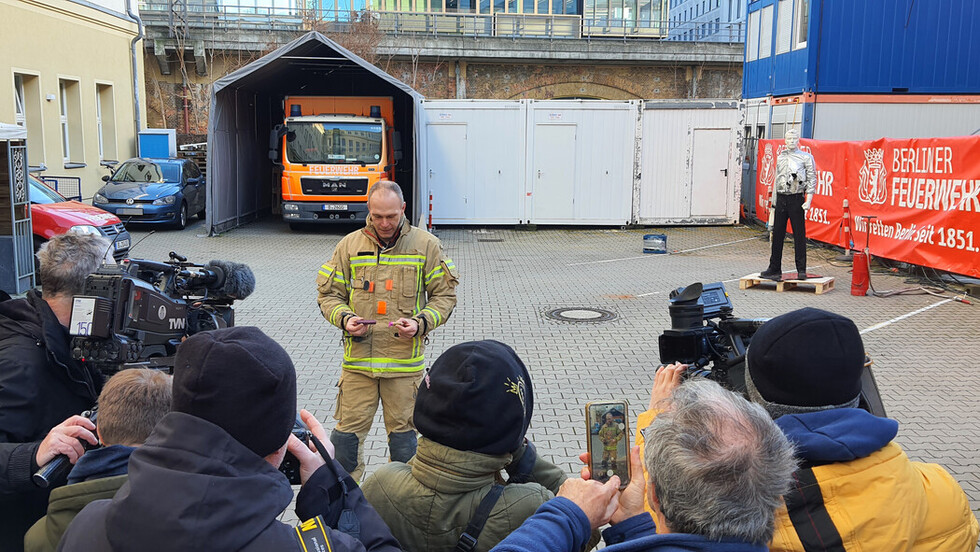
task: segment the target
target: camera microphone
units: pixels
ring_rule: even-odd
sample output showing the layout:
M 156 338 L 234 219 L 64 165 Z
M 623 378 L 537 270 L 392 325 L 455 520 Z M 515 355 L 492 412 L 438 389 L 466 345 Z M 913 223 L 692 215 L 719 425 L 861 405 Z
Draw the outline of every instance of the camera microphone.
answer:
M 203 267 L 215 273 L 216 279 L 214 283 L 208 287 L 224 295 L 238 299 L 243 299 L 247 297 L 255 290 L 255 275 L 247 265 L 230 261 L 212 260 Z

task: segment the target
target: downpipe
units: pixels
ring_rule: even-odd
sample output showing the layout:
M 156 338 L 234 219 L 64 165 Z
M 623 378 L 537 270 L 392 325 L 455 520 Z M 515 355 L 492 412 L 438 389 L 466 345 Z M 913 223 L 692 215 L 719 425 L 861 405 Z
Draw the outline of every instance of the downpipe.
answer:
M 137 24 L 138 30 L 137 36 L 131 41 L 131 53 L 133 84 L 134 117 L 135 125 L 134 141 L 138 147 L 139 133 L 141 129 L 141 123 L 138 74 L 137 43 L 144 38 L 143 24 L 139 16 L 134 12 L 132 7 L 134 0 L 127 1 L 127 15 Z

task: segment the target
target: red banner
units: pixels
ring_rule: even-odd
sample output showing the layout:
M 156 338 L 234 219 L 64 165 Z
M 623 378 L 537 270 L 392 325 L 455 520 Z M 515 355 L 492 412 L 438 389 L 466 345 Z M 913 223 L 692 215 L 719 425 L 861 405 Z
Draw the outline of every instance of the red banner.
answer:
M 801 140 L 799 148 L 812 152 L 819 177 L 814 198 L 807 216 L 807 237 L 845 248 L 851 240 L 855 249 L 864 249 L 866 242 L 873 255 L 980 278 L 980 136 L 965 137 L 845 142 Z M 756 186 L 756 211 L 761 220 L 767 220 L 771 188 L 775 181 L 775 160 L 783 143 L 779 140 L 763 140 L 759 142 L 758 179 Z M 848 202 L 849 218 L 844 207 L 844 199 Z M 851 234 L 849 239 L 844 233 L 848 226 Z

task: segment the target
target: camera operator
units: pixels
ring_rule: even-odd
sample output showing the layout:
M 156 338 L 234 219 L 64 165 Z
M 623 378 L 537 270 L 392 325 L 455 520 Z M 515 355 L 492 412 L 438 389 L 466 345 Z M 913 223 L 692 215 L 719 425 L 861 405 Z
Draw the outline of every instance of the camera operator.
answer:
M 93 501 L 76 516 L 62 539 L 58 550 L 196 550 L 203 549 L 249 551 L 317 549 L 342 552 L 353 550 L 399 551 L 399 545 L 348 474 L 333 459 L 326 460 L 291 433 L 296 419 L 296 373 L 286 350 L 257 328 L 240 326 L 193 334 L 177 348 L 173 380 L 172 411 L 159 422 L 142 447 L 131 453 L 128 480 L 113 499 Z M 276 520 L 294 496 L 286 476 L 278 469 L 288 449 L 298 460 L 303 484 L 296 501 L 296 513 L 305 523 L 295 529 Z M 309 412 L 301 411 L 302 419 L 331 455 L 327 437 L 320 423 Z
M 155 426 L 171 409 L 171 377 L 161 371 L 149 369 L 126 369 L 115 374 L 108 380 L 100 394 L 97 421 L 97 434 L 102 447 L 89 451 L 78 460 L 68 477 L 68 485 L 55 489 L 51 494 L 46 516 L 33 525 L 25 537 L 25 550 L 29 552 L 54 551 L 69 523 L 87 503 L 100 499 L 111 498 L 127 479 L 128 460 L 135 448 L 141 446 Z
M 363 483 L 362 490 L 407 551 L 450 550 L 455 546 L 471 544 L 473 550 L 488 550 L 515 529 L 543 503 L 552 498 L 566 478 L 563 470 L 541 457 L 525 438 L 533 410 L 533 394 L 529 375 L 519 356 L 506 344 L 488 340 L 458 344 L 448 349 L 435 361 L 420 386 L 414 408 L 414 421 L 421 434 L 415 456 L 407 463 L 391 462 L 381 467 Z M 506 485 L 498 485 L 501 469 L 510 474 Z
M 492 550 L 502 552 L 576 552 L 583 549 L 592 529 L 611 523 L 602 535 L 609 552 L 674 551 L 764 552 L 773 533 L 776 508 L 789 485 L 795 464 L 791 445 L 762 408 L 708 380 L 686 382 L 671 392 L 665 402 L 656 401 L 663 409 L 650 425 L 644 448 L 645 466 L 641 463 L 638 445 L 631 452 L 631 483 L 618 493 L 619 477 L 614 475 L 605 485 L 587 479 L 592 475 L 584 468 L 581 479 L 570 479 L 562 486 L 557 498 L 546 503 L 524 524 Z M 658 372 L 653 395 L 672 374 L 663 369 Z M 644 512 L 645 499 L 653 508 Z
M 74 463 L 84 451 L 79 439 L 96 445 L 95 428 L 89 420 L 77 415 L 93 406 L 102 387 L 102 375 L 94 368 L 72 359 L 68 332 L 73 296 L 82 292 L 87 276 L 100 266 L 110 246 L 109 242 L 100 236 L 69 233 L 51 238 L 39 250 L 41 293 L 31 289 L 23 299 L 8 300 L 0 303 L 0 474 L 0 550 L 22 550 L 24 534 L 31 525 L 44 514 L 50 489 L 42 489 L 33 484 L 31 476 L 39 467 L 62 453 Z
M 795 483 L 777 514 L 776 533 L 770 549 L 777 551 L 797 551 L 821 549 L 856 550 L 973 551 L 977 543 L 978 524 L 963 489 L 940 465 L 912 462 L 895 441 L 899 424 L 894 420 L 874 416 L 857 407 L 866 352 L 858 329 L 850 319 L 818 309 L 804 308 L 773 318 L 756 332 L 747 351 L 746 386 L 750 400 L 764 406 L 793 444 L 802 467 L 794 475 Z

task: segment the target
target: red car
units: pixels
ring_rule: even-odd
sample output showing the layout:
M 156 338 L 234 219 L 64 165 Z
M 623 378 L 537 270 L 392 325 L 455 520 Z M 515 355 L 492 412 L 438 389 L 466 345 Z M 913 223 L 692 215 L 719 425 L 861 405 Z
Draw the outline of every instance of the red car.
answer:
M 81 233 L 100 234 L 112 242 L 113 256 L 117 261 L 127 256 L 130 246 L 130 235 L 119 218 L 115 215 L 98 208 L 76 201 L 70 201 L 30 175 L 29 179 L 32 224 L 33 228 L 34 250 L 37 251 L 43 243 L 52 237 L 70 231 Z

